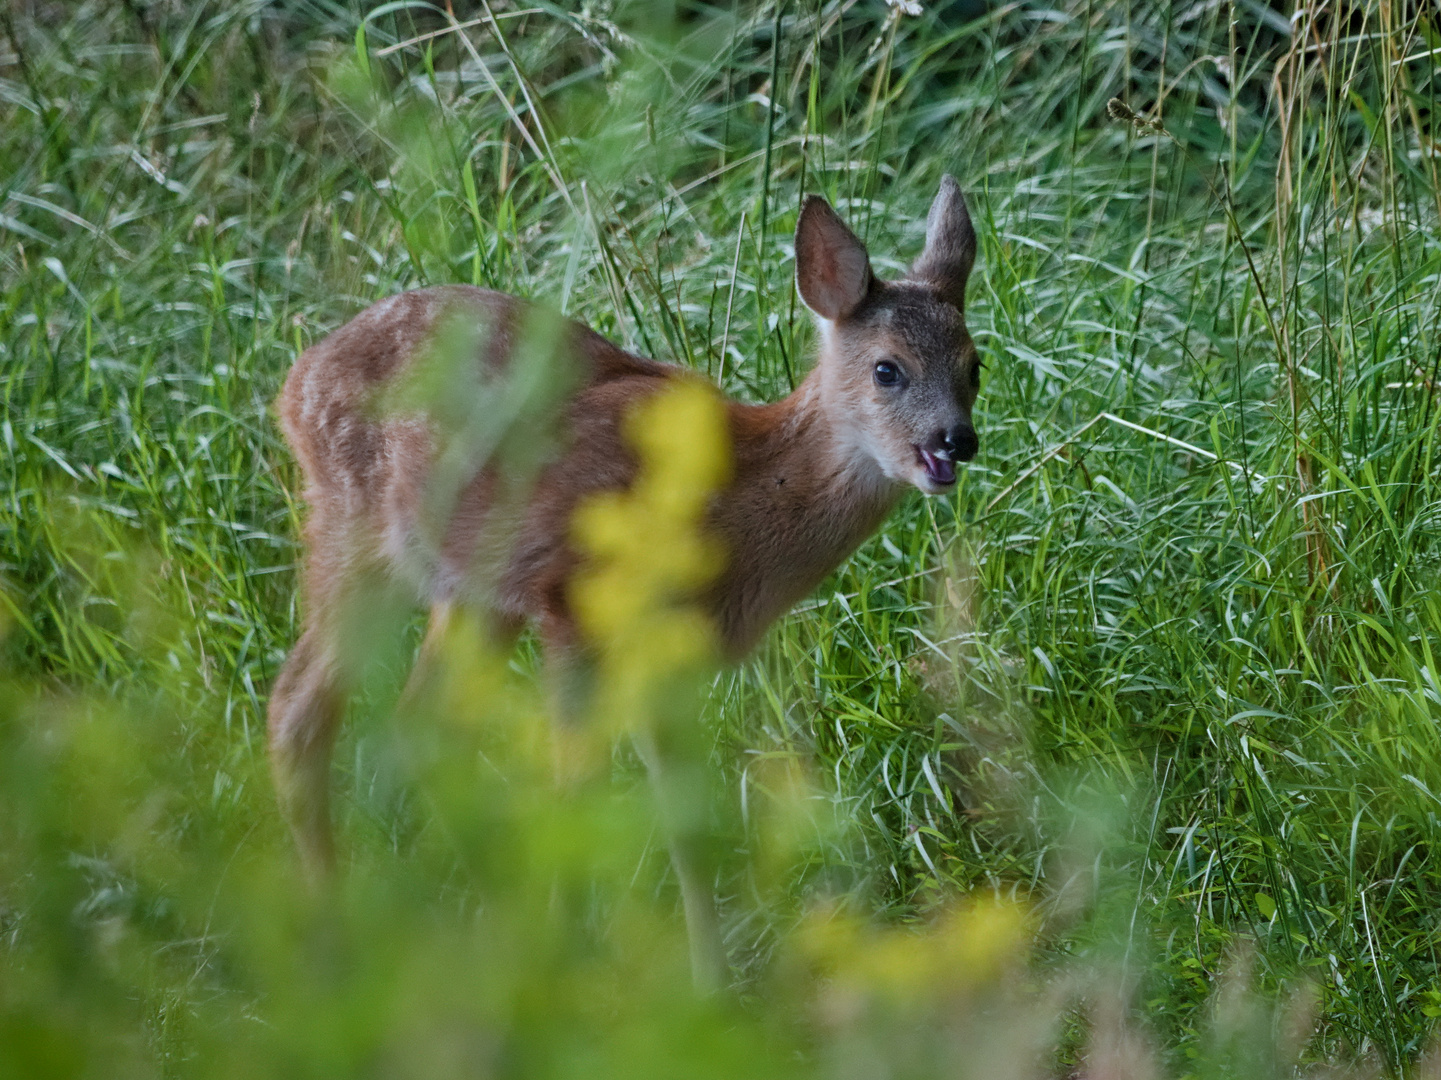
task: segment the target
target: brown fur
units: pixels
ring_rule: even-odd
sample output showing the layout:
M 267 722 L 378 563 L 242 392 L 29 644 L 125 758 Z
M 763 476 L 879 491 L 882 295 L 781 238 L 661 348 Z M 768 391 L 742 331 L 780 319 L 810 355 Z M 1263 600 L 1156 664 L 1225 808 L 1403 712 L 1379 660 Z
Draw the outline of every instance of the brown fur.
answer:
M 537 310 L 514 297 L 462 286 L 416 290 L 377 303 L 299 357 L 278 400 L 279 418 L 305 478 L 304 630 L 271 693 L 269 731 L 278 789 L 308 865 L 323 870 L 332 860 L 326 789 L 330 750 L 352 674 L 346 671 L 344 640 L 353 607 L 376 585 L 399 589 L 442 614 L 456 604 L 482 609 L 504 627 L 536 619 L 549 649 L 565 656 L 583 646 L 567 603 L 567 588 L 578 562 L 568 536 L 571 514 L 587 494 L 628 488 L 637 468 L 621 423 L 634 404 L 673 380 L 698 377 L 680 368 L 631 355 L 583 326 L 565 322 L 552 351 L 569 365 L 569 379 L 550 411 L 504 433 L 491 454 L 465 454 L 466 426 L 516 368 Z M 776 618 L 809 592 L 880 525 L 908 483 L 930 492 L 948 489 L 945 462 L 975 453 L 969 413 L 975 397 L 977 359 L 959 308 L 974 252 L 974 233 L 955 182 L 946 176 L 928 222 L 927 246 L 910 280 L 888 284 L 874 278 L 864 247 L 822 199 L 808 199 L 797 227 L 797 286 L 818 317 L 821 340 L 817 366 L 794 393 L 776 404 L 728 404 L 734 479 L 715 499 L 708 522 L 730 558 L 705 598 L 729 657 L 743 656 Z M 427 358 L 447 327 L 475 327 L 474 350 L 455 371 L 436 370 L 440 393 L 425 392 Z M 899 367 L 905 386 L 882 386 L 876 369 L 883 362 Z M 940 455 L 941 480 L 927 470 L 923 450 Z

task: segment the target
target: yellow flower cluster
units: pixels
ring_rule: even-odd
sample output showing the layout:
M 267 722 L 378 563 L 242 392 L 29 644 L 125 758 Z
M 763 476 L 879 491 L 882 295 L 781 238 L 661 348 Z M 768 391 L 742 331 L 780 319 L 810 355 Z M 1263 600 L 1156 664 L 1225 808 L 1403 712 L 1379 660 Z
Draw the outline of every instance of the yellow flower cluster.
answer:
M 909 1006 L 992 991 L 1008 972 L 1025 959 L 1031 934 L 1028 911 L 1019 904 L 985 899 L 956 905 L 923 931 L 905 927 L 880 928 L 854 916 L 817 911 L 801 926 L 800 952 L 829 977 L 832 992 L 851 1002 L 869 998 Z
M 713 496 L 731 478 L 732 456 L 724 402 L 713 388 L 697 379 L 684 378 L 637 404 L 626 420 L 626 434 L 639 459 L 638 479 L 628 491 L 596 495 L 577 509 L 572 526 L 576 543 L 588 561 L 572 586 L 570 600 L 584 634 L 598 652 L 592 716 L 611 734 L 645 729 L 655 723 L 664 688 L 679 678 L 690 684 L 717 660 L 717 631 L 699 604 L 702 592 L 722 568 L 726 555 L 719 542 L 704 531 L 704 516 Z

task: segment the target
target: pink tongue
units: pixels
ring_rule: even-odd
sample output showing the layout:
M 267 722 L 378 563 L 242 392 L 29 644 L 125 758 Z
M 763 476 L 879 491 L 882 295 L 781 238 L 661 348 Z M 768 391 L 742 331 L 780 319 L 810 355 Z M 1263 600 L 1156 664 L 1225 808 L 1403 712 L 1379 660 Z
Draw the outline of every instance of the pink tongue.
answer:
M 956 478 L 953 461 L 940 458 L 922 449 L 922 456 L 928 474 L 933 481 L 943 484 L 949 484 L 954 482 Z

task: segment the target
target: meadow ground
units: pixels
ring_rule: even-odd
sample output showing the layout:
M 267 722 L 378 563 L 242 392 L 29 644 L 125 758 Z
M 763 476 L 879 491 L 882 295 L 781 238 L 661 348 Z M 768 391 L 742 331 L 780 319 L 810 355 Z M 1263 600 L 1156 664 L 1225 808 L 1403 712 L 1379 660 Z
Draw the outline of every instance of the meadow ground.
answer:
M 1441 492 L 1438 481 L 1441 284 L 1434 16 L 1401 0 L 951 2 L 633 3 L 360 6 L 340 1 L 19 3 L 0 13 L 0 649 L 0 1075 L 1156 1076 L 1423 1075 L 1441 998 L 1437 953 L 1441 809 Z M 791 233 L 802 193 L 825 193 L 869 243 L 878 272 L 897 274 L 919 250 L 926 208 L 943 171 L 968 190 L 981 248 L 966 315 L 987 364 L 976 419 L 982 447 L 951 498 L 912 499 L 744 664 L 706 683 L 701 713 L 715 767 L 725 869 L 718 882 L 739 995 L 708 1003 L 689 995 L 675 899 L 635 761 L 619 740 L 606 777 L 559 799 L 547 779 L 534 645 L 458 665 L 432 736 L 389 723 L 395 663 L 354 709 L 337 768 L 347 884 L 324 901 L 299 890 L 264 769 L 264 698 L 296 628 L 297 479 L 270 405 L 295 354 L 373 300 L 419 284 L 465 281 L 541 299 L 640 352 L 693 365 L 750 401 L 782 395 L 806 369 L 813 332 L 792 287 Z

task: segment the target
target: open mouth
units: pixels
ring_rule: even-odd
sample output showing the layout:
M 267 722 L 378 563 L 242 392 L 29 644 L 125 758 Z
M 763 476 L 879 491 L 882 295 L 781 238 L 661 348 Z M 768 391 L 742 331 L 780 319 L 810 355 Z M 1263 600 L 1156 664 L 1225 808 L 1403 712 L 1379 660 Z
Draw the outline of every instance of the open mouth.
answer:
M 932 452 L 917 446 L 916 450 L 919 461 L 926 473 L 928 479 L 938 486 L 948 486 L 954 484 L 956 480 L 954 463 L 951 459 L 949 451 L 943 450 Z

